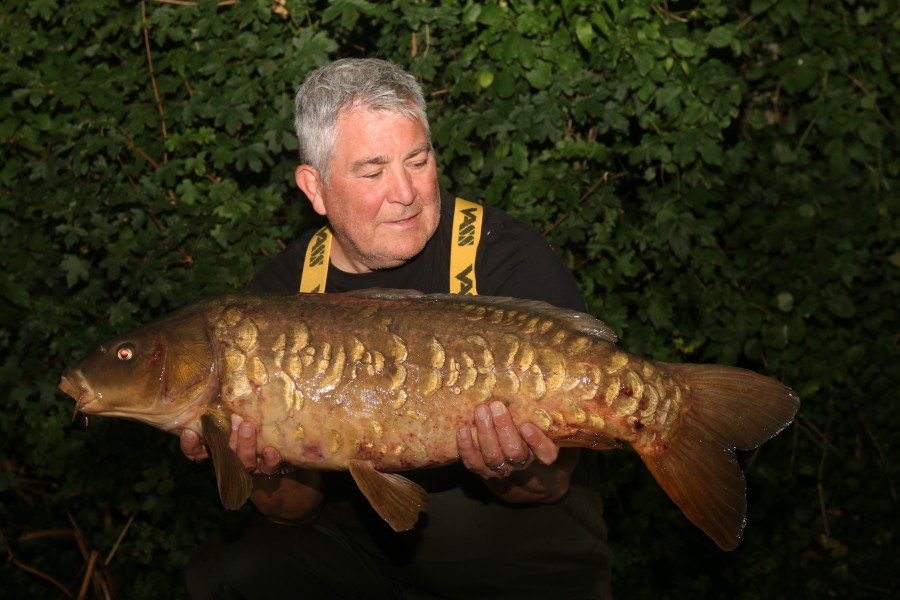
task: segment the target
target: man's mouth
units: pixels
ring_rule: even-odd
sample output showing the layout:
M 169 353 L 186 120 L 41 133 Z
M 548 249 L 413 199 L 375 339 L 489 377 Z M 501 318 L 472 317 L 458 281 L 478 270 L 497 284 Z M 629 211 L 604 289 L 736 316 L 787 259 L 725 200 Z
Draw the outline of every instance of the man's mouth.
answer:
M 409 215 L 403 218 L 391 220 L 386 223 L 392 225 L 406 225 L 411 223 L 415 221 L 418 217 L 420 213 L 416 212 L 415 214 Z

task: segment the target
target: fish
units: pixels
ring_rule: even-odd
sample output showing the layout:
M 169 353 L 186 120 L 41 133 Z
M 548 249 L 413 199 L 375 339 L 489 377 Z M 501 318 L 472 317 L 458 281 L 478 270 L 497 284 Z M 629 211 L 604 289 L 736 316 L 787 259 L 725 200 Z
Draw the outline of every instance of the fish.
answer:
M 406 290 L 370 289 L 338 294 L 231 294 L 196 301 L 152 323 L 104 343 L 86 358 L 65 368 L 58 387 L 76 401 L 75 414 L 118 417 L 139 421 L 176 435 L 189 428 L 201 435 L 208 445 L 223 507 L 238 510 L 251 495 L 252 478 L 228 445 L 233 413 L 256 425 L 259 448 L 274 446 L 286 462 L 300 468 L 348 471 L 373 508 L 396 532 L 411 529 L 427 506 L 427 491 L 401 474 L 406 470 L 443 466 L 459 460 L 455 433 L 463 425 L 473 426 L 475 405 L 490 401 L 504 402 L 516 423 L 533 423 L 559 446 L 606 450 L 630 445 L 675 504 L 724 551 L 736 548 L 746 523 L 746 482 L 735 451 L 754 449 L 790 425 L 801 403 L 792 389 L 773 378 L 733 366 L 657 362 L 622 350 L 612 329 L 594 316 L 536 301 L 500 297 L 427 294 Z

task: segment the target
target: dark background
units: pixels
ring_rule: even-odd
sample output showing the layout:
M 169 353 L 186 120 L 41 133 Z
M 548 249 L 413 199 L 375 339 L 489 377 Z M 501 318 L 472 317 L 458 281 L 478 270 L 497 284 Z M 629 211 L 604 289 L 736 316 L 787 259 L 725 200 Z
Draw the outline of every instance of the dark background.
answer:
M 309 70 L 341 55 L 389 57 L 421 78 L 431 108 L 433 137 L 445 186 L 462 197 L 503 207 L 543 231 L 575 272 L 592 312 L 615 328 L 626 350 L 664 360 L 737 364 L 777 377 L 795 388 L 803 402 L 797 421 L 773 441 L 741 457 L 748 477 L 749 521 L 739 550 L 723 554 L 682 516 L 630 451 L 597 454 L 604 473 L 610 540 L 617 556 L 615 587 L 620 598 L 758 598 L 897 597 L 898 467 L 900 153 L 898 88 L 900 20 L 896 3 L 887 0 L 650 2 L 592 1 L 475 3 L 242 1 L 226 2 L 87 0 L 75 3 L 37 0 L 0 8 L 0 390 L 0 540 L 10 559 L 0 570 L 0 597 L 76 597 L 88 571 L 87 598 L 113 584 L 117 598 L 179 598 L 182 566 L 202 537 L 224 520 L 209 467 L 184 460 L 174 438 L 141 425 L 103 418 L 72 422 L 72 402 L 55 388 L 63 367 L 104 339 L 201 297 L 243 287 L 252 272 L 312 221 L 306 202 L 292 184 L 297 151 L 291 124 L 293 92 Z

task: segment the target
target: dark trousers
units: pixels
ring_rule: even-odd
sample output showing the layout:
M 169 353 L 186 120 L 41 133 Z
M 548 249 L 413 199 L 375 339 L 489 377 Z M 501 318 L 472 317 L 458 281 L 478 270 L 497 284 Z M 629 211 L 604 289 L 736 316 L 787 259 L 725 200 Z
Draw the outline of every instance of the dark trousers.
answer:
M 372 598 L 430 600 L 441 598 L 479 599 L 526 598 L 610 599 L 609 583 L 611 559 L 595 498 L 574 487 L 562 502 L 552 505 L 517 507 L 470 498 L 463 490 L 455 489 L 429 494 L 429 510 L 411 532 L 392 532 L 355 489 L 347 501 L 328 503 L 313 525 L 293 527 L 273 524 L 244 509 L 243 518 L 211 536 L 192 559 L 186 570 L 187 591 L 192 600 L 229 599 L 305 599 Z
M 302 598 L 306 599 L 415 598 L 435 598 L 426 594 L 407 589 L 385 573 L 386 567 L 324 519 L 319 519 L 312 525 L 295 527 L 273 524 L 260 517 L 254 517 L 213 535 L 192 559 L 186 570 L 186 585 L 189 598 L 193 600 L 217 600 Z

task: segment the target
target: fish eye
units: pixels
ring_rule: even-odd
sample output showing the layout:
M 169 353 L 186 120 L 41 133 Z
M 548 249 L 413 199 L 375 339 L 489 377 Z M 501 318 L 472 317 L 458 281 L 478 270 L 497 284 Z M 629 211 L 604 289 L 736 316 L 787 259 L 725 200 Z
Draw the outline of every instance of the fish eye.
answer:
M 119 346 L 116 351 L 116 357 L 121 361 L 128 361 L 132 359 L 135 351 L 133 345 L 125 343 Z

